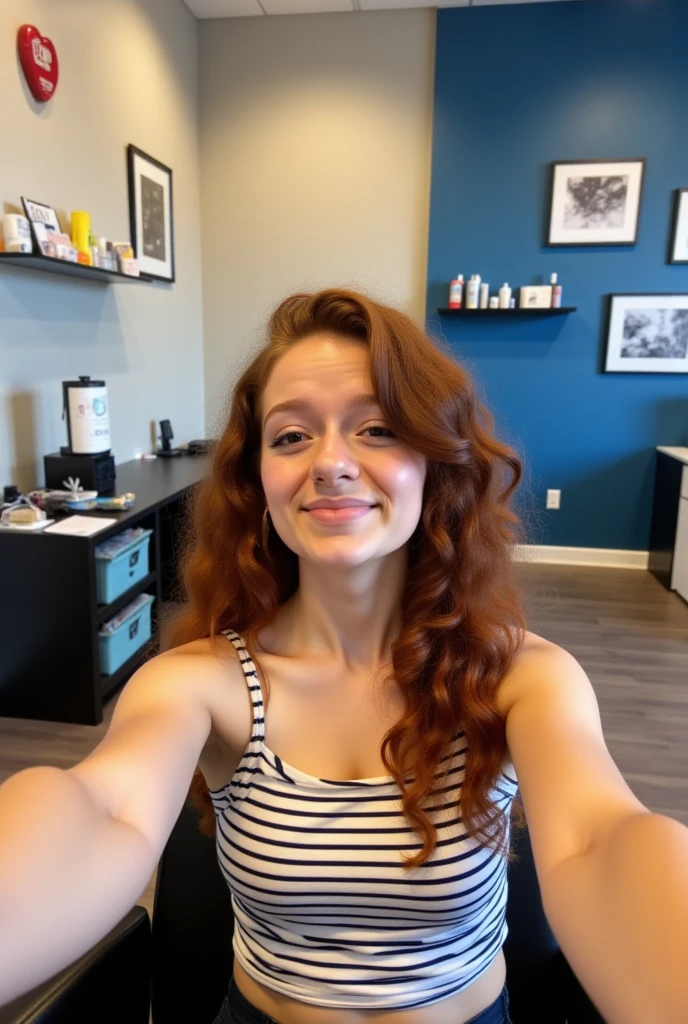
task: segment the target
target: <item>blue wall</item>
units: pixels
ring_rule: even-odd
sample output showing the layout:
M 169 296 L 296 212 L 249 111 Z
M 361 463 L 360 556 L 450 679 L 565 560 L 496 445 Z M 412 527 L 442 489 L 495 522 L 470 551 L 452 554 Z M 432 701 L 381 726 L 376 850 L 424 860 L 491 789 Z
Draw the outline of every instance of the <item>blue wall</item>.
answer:
M 674 188 L 688 186 L 688 0 L 633 0 L 606 3 L 595 0 L 438 10 L 427 315 L 430 332 L 446 338 L 457 358 L 473 372 L 503 437 L 515 446 L 526 462 L 525 497 L 540 528 L 530 534 L 531 543 L 644 550 L 648 548 L 656 445 L 688 444 L 688 376 L 677 374 L 603 374 L 608 294 L 618 292 L 688 292 L 688 266 L 666 265 Z M 550 248 L 543 245 L 549 204 L 550 164 L 552 160 L 644 157 L 647 163 L 637 245 L 620 247 Z M 547 281 L 555 270 L 563 287 L 563 304 L 577 306 L 577 314 L 540 321 L 479 323 L 436 316 L 436 309 L 447 305 L 448 281 L 457 274 L 479 273 L 496 290 L 506 280 L 513 286 Z M 544 513 L 546 488 L 562 489 L 562 510 Z

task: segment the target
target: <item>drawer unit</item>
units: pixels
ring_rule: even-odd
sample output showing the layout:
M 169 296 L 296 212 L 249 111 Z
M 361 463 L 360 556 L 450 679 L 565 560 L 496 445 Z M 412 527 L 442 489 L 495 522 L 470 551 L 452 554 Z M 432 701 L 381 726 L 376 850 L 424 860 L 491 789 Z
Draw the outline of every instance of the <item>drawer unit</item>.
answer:
M 103 625 L 98 634 L 99 664 L 102 675 L 112 675 L 151 638 L 151 608 L 154 598 L 148 594 L 141 594 L 114 617 Z
M 96 592 L 98 604 L 109 604 L 147 575 L 149 571 L 149 544 L 152 530 L 126 530 L 98 546 L 95 551 L 96 565 Z

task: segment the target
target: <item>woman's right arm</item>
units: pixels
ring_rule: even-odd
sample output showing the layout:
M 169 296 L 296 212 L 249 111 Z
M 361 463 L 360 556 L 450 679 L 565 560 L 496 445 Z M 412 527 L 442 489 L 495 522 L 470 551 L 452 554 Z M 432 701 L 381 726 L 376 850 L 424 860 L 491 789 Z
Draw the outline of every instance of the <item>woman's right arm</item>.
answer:
M 0 1006 L 60 971 L 86 952 L 123 918 L 145 889 L 183 805 L 196 766 L 211 729 L 210 707 L 203 682 L 206 658 L 173 651 L 147 662 L 132 678 L 121 693 L 106 736 L 92 754 L 69 771 L 47 767 L 29 768 L 9 778 L 0 788 Z

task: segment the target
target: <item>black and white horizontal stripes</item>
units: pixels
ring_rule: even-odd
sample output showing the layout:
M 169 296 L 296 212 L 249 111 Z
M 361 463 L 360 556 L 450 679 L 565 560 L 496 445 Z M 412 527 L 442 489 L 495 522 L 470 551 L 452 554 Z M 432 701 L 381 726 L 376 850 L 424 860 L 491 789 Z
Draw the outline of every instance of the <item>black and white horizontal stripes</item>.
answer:
M 246 971 L 261 983 L 298 1001 L 332 1007 L 408 1009 L 428 1005 L 468 986 L 489 967 L 506 939 L 506 860 L 468 837 L 459 812 L 465 764 L 465 737 L 458 733 L 437 774 L 447 781 L 438 787 L 432 811 L 438 838 L 436 851 L 422 867 L 405 872 L 401 855 L 417 851 L 422 843 L 403 817 L 400 793 L 393 778 L 342 781 L 318 779 L 284 762 L 266 746 L 263 702 L 256 669 L 241 637 L 230 629 L 226 634 L 239 653 L 252 701 L 254 717 L 251 739 L 234 776 L 223 789 L 211 793 L 217 817 L 217 847 L 219 863 L 231 890 L 235 914 L 234 953 Z M 491 797 L 507 816 L 518 784 L 512 770 L 503 773 Z

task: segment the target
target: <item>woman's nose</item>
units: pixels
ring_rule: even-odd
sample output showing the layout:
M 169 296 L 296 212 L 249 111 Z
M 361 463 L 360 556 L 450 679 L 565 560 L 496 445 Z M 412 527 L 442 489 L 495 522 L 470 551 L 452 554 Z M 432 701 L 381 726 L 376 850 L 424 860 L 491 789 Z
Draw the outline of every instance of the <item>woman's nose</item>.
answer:
M 327 485 L 334 485 L 340 478 L 355 479 L 359 473 L 358 466 L 344 438 L 339 434 L 332 432 L 323 437 L 320 443 L 314 447 L 314 455 L 311 468 L 311 478 Z

